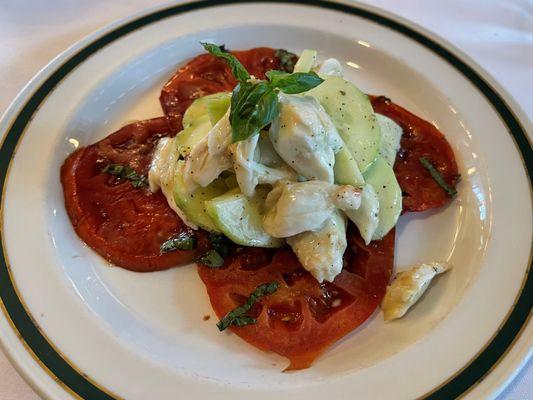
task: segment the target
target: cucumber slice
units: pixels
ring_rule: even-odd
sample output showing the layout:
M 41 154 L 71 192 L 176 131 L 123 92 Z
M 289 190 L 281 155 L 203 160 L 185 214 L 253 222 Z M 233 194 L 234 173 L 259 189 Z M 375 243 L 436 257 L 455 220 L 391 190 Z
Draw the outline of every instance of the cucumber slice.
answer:
M 180 155 L 184 157 L 190 154 L 192 148 L 209 133 L 211 129 L 222 117 L 226 112 L 230 105 L 231 97 L 231 93 L 223 92 L 202 97 L 194 101 L 185 112 L 183 119 L 183 124 L 184 128 L 176 137 L 175 144 Z
M 213 125 L 222 117 L 229 107 L 231 96 L 231 94 L 227 92 L 222 92 L 201 97 L 197 99 L 188 107 L 183 116 L 183 124 L 184 128 L 194 124 L 196 120 L 208 114 L 212 125 Z M 221 110 L 224 110 L 221 115 Z M 211 111 L 211 114 L 208 112 Z
M 293 72 L 308 73 L 314 66 L 316 62 L 317 54 L 317 50 L 305 49 L 301 54 L 298 60 L 295 64 Z
M 209 95 L 204 97 L 206 110 L 209 117 L 210 121 L 213 126 L 222 118 L 227 111 L 230 106 L 231 100 L 231 93 L 225 92 Z
M 184 161 L 180 160 L 177 165 L 174 184 L 174 199 L 177 206 L 181 209 L 188 219 L 203 229 L 214 232 L 220 232 L 215 222 L 210 217 L 206 211 L 205 202 L 221 195 L 227 191 L 227 186 L 222 178 L 218 178 L 206 187 L 200 187 L 190 194 L 184 190 L 183 178 L 182 174 Z
M 336 184 L 345 185 L 350 185 L 356 187 L 362 187 L 364 184 L 364 179 L 359 169 L 356 161 L 346 147 L 343 147 L 340 151 L 335 154 L 334 175 L 334 180 Z
M 402 193 L 392 168 L 383 158 L 378 157 L 374 163 L 364 175 L 365 181 L 373 187 L 379 200 L 379 220 L 378 225 L 372 236 L 372 240 L 382 239 L 396 224 L 402 210 Z
M 380 128 L 370 102 L 367 95 L 360 91 L 356 86 L 340 77 L 326 77 L 325 81 L 307 93 L 317 98 L 333 121 L 346 146 L 356 161 L 360 171 L 364 173 L 377 157 L 381 139 Z
M 361 206 L 356 210 L 348 210 L 344 212 L 352 222 L 354 222 L 366 244 L 369 244 L 379 224 L 379 215 L 380 205 L 378 196 L 372 185 L 368 184 L 365 184 L 361 193 Z
M 383 115 L 376 113 L 377 121 L 380 127 L 381 135 L 381 142 L 379 151 L 379 155 L 392 167 L 394 164 L 397 153 L 400 147 L 400 141 L 404 130 L 395 122 L 391 119 Z
M 175 145 L 180 155 L 184 157 L 190 154 L 193 147 L 208 134 L 212 127 L 208 114 L 203 114 L 202 116 L 197 118 L 184 129 L 175 136 Z
M 285 241 L 268 235 L 263 228 L 263 212 L 264 202 L 268 191 L 264 188 L 257 188 L 255 195 L 250 198 L 241 193 L 239 187 L 232 190 L 205 203 L 205 207 L 209 216 L 216 224 L 219 230 L 234 242 L 245 246 L 266 247 L 272 248 L 281 247 Z

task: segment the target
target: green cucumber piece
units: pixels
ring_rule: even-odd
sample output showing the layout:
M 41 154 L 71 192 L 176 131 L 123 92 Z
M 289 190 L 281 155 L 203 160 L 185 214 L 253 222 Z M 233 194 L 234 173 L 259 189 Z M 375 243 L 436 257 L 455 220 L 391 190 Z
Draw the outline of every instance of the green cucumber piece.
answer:
M 346 146 L 356 161 L 360 171 L 364 173 L 377 157 L 381 139 L 380 128 L 368 96 L 359 90 L 356 86 L 340 77 L 331 76 L 326 78 L 324 82 L 307 93 L 317 98 L 333 121 Z
M 347 216 L 357 227 L 366 244 L 369 244 L 373 237 L 374 233 L 378 227 L 379 223 L 379 215 L 380 205 L 378 196 L 372 185 L 368 184 L 365 184 L 362 189 L 361 196 L 361 204 L 358 210 L 349 210 L 345 211 Z
M 241 245 L 249 246 L 274 248 L 283 246 L 284 241 L 278 238 L 274 238 L 265 232 L 263 228 L 263 214 L 264 202 L 268 191 L 264 188 L 257 188 L 255 195 L 250 198 L 241 193 L 239 188 L 235 188 L 227 193 L 205 202 L 206 210 L 212 221 L 214 221 L 220 231 L 234 242 Z
M 180 208 L 189 220 L 204 229 L 213 232 L 220 232 L 215 222 L 210 217 L 206 211 L 205 202 L 221 195 L 227 191 L 227 186 L 222 178 L 218 178 L 206 187 L 200 187 L 190 193 L 184 190 L 183 176 L 182 174 L 184 161 L 180 160 L 176 169 L 173 194 L 176 205 Z
M 175 144 L 176 148 L 181 156 L 185 157 L 190 154 L 192 148 L 208 134 L 212 127 L 208 114 L 201 115 L 203 116 L 197 118 L 189 125 L 183 130 L 176 135 L 175 140 Z
M 359 170 L 357 163 L 346 147 L 343 147 L 340 151 L 335 154 L 334 175 L 334 180 L 336 184 L 343 185 L 350 185 L 356 187 L 362 187 L 364 184 L 364 180 L 363 176 Z
M 230 104 L 231 94 L 227 92 L 222 92 L 201 97 L 193 101 L 193 102 L 186 110 L 183 117 L 183 124 L 184 128 L 194 124 L 196 120 L 206 115 L 211 119 L 216 120 L 211 124 L 214 125 L 227 110 Z M 211 110 L 212 115 L 209 115 L 209 110 Z M 222 109 L 225 111 L 220 114 Z
M 230 105 L 231 97 L 231 93 L 223 92 L 205 96 L 195 100 L 186 111 L 183 118 L 183 124 L 184 128 L 176 137 L 175 144 L 180 155 L 184 157 L 190 154 L 192 148 L 209 133 L 211 129 L 222 117 L 227 111 Z
M 376 114 L 377 120 L 380 127 L 381 135 L 381 142 L 379 151 L 379 155 L 391 166 L 393 166 L 396 158 L 397 153 L 400 147 L 400 143 L 403 132 L 403 129 L 395 122 L 391 119 L 381 114 Z
M 365 181 L 373 187 L 379 200 L 379 220 L 378 225 L 372 237 L 372 240 L 381 239 L 395 226 L 402 210 L 402 193 L 392 168 L 383 158 L 378 157 L 371 167 L 364 174 Z
M 205 103 L 206 111 L 209 117 L 210 121 L 213 126 L 221 119 L 230 107 L 231 99 L 231 93 L 225 92 L 209 95 L 204 97 Z
M 305 49 L 301 54 L 299 58 L 294 67 L 293 73 L 308 73 L 312 69 L 316 62 L 317 54 L 317 50 Z

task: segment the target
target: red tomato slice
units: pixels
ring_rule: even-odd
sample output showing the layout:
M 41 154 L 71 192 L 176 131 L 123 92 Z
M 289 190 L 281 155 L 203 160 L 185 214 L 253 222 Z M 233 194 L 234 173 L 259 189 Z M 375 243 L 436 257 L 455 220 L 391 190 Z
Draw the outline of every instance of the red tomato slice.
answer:
M 169 118 L 173 128 L 180 129 L 182 116 L 194 99 L 217 92 L 230 91 L 236 86 L 237 82 L 233 76 L 231 70 L 226 62 L 209 54 L 204 54 L 194 58 L 184 66 L 177 70 L 176 74 L 165 84 L 160 96 L 160 102 L 165 113 Z M 279 60 L 275 55 L 275 50 L 271 48 L 261 47 L 243 51 L 236 51 L 232 52 L 240 61 L 250 74 L 260 79 L 265 79 L 265 74 L 268 70 L 281 68 Z
M 130 270 L 142 272 L 166 269 L 177 265 L 189 263 L 195 259 L 197 251 L 178 251 L 160 255 L 160 245 L 169 238 L 183 232 L 192 233 L 169 207 L 165 198 L 160 192 L 151 193 L 148 188 L 134 188 L 129 181 L 122 180 L 101 171 L 108 164 L 130 165 L 139 175 L 147 175 L 154 146 L 158 139 L 169 134 L 170 130 L 167 119 L 162 117 L 128 125 L 99 142 L 76 151 L 66 160 L 61 169 L 61 180 L 63 185 L 65 203 L 67 211 L 75 230 L 82 240 L 107 260 L 116 265 Z
M 401 146 L 394 167 L 395 174 L 403 193 L 403 212 L 420 211 L 440 207 L 448 203 L 451 199 L 440 185 L 433 179 L 428 171 L 420 162 L 420 157 L 427 157 L 430 161 L 439 171 L 450 186 L 455 186 L 459 178 L 457 166 L 453 151 L 442 133 L 430 123 L 420 118 L 394 103 L 389 99 L 383 96 L 371 96 L 372 105 L 375 111 L 390 118 L 400 125 L 404 131 L 401 141 Z
M 225 266 L 217 270 L 199 264 L 199 274 L 205 285 L 213 308 L 220 318 L 243 303 L 258 285 L 275 281 L 279 282 L 279 288 L 275 293 L 262 298 L 248 314 L 257 319 L 257 323 L 241 327 L 231 327 L 232 331 L 249 343 L 260 349 L 277 353 L 288 358 L 290 362 L 288 369 L 305 369 L 327 348 L 360 325 L 370 317 L 383 298 L 393 267 L 395 232 L 391 231 L 383 240 L 371 242 L 367 247 L 355 228 L 351 227 L 348 236 L 349 245 L 345 253 L 345 267 L 332 283 L 325 282 L 320 284 L 303 268 L 292 251 L 287 248 L 276 250 L 253 248 L 244 248 L 225 261 Z

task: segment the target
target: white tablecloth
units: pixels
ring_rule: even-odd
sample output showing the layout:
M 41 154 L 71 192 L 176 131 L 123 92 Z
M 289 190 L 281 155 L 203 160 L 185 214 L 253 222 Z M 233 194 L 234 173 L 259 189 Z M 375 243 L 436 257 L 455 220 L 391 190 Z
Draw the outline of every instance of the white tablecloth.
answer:
M 387 9 L 413 21 L 442 36 L 471 56 L 500 82 L 514 97 L 526 112 L 533 119 L 533 0 L 469 0 L 430 1 L 424 0 L 373 0 L 374 5 Z M 113 21 L 159 3 L 149 0 L 15 0 L 0 0 L 0 113 L 4 110 L 27 81 L 52 58 L 70 45 L 91 32 Z M 39 398 L 16 372 L 0 351 L 0 400 L 33 400 Z M 529 363 L 501 396 L 499 400 L 533 400 L 533 362 Z

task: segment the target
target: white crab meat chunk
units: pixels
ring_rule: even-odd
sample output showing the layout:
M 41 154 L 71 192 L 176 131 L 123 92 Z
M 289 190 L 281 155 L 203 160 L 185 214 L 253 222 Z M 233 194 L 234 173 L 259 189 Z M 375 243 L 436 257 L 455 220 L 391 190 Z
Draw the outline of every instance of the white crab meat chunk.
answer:
M 279 94 L 280 110 L 278 117 L 273 121 L 270 130 L 270 137 L 275 150 L 287 164 L 302 176 L 311 180 L 318 180 L 333 183 L 333 168 L 335 160 L 335 153 L 342 149 L 343 143 L 331 119 L 315 97 L 309 96 Z
M 424 293 L 435 276 L 451 269 L 451 265 L 446 262 L 433 262 L 431 263 L 424 263 L 413 267 L 405 271 L 400 272 L 386 289 L 386 293 L 382 302 L 381 307 L 384 313 L 384 320 L 388 321 L 402 317 L 420 298 Z
M 298 176 L 295 171 L 285 165 L 281 165 L 277 168 L 269 167 L 260 163 L 261 157 L 261 147 L 257 146 L 261 135 L 253 135 L 253 136 L 235 143 L 230 146 L 230 152 L 233 162 L 233 169 L 235 173 L 237 181 L 242 193 L 248 197 L 254 196 L 256 186 L 259 184 L 273 184 L 280 180 L 296 180 Z M 268 158 L 272 158 L 272 155 L 267 155 Z
M 180 218 L 184 223 L 193 229 L 198 229 L 197 225 L 190 221 L 176 204 L 174 199 L 173 190 L 175 178 L 175 174 L 182 172 L 177 170 L 177 163 L 179 156 L 179 151 L 175 148 L 174 138 L 163 138 L 159 140 L 155 149 L 148 175 L 148 179 L 149 187 L 152 192 L 157 192 L 160 188 L 170 207 Z
M 316 69 L 316 74 L 323 76 L 334 76 L 343 77 L 343 71 L 341 63 L 337 59 L 333 58 L 330 58 L 323 61 Z
M 346 233 L 346 219 L 344 215 L 338 211 L 335 211 L 319 230 L 303 232 L 297 235 L 287 238 L 287 242 L 291 247 L 304 268 L 308 271 L 320 282 L 325 280 L 332 282 L 337 275 L 341 272 L 343 265 L 343 256 L 347 246 Z
M 212 127 L 208 134 L 193 147 L 185 162 L 183 180 L 188 192 L 191 192 L 199 186 L 206 187 L 213 181 L 223 172 L 232 168 L 232 160 L 227 147 L 231 144 L 231 127 L 229 119 L 229 109 L 224 116 Z
M 321 181 L 290 182 L 286 181 L 279 181 L 267 197 L 265 205 L 267 210 L 263 222 L 264 228 L 272 237 L 284 238 L 296 235 L 303 232 L 321 229 L 324 223 L 336 209 L 347 210 L 357 209 L 360 205 L 361 191 L 349 185 L 336 185 Z

